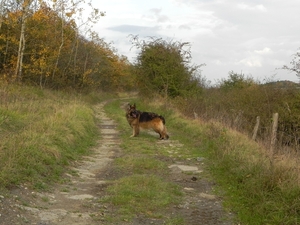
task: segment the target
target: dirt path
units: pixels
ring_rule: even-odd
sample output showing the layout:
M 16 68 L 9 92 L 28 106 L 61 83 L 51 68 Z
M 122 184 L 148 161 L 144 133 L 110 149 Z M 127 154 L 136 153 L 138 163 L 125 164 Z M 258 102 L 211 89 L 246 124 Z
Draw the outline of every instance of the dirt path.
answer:
M 44 193 L 33 192 L 24 186 L 12 191 L 7 195 L 0 195 L 0 225 L 34 224 L 41 225 L 83 225 L 106 224 L 101 218 L 102 218 L 107 209 L 96 200 L 100 197 L 106 184 L 105 173 L 109 173 L 109 167 L 110 163 L 121 150 L 119 146 L 120 142 L 115 122 L 107 117 L 103 108 L 105 102 L 96 106 L 97 117 L 99 117 L 101 122 L 99 125 L 102 137 L 94 151 L 93 155 L 86 157 L 75 165 L 73 169 L 74 173 L 64 175 L 66 182 L 63 184 L 58 184 L 51 188 L 52 192 L 42 192 Z M 188 224 L 204 224 L 221 225 L 233 224 L 223 218 L 230 217 L 230 214 L 224 212 L 219 198 L 211 193 L 213 184 L 204 179 L 199 179 L 202 172 L 202 158 L 192 161 L 176 161 L 170 160 L 169 167 L 171 172 L 171 180 L 180 185 L 186 194 L 184 202 L 180 206 L 175 206 L 171 213 L 180 215 L 184 217 Z M 161 142 L 164 147 L 169 149 L 171 160 L 172 155 L 176 154 L 176 149 L 183 146 L 175 140 Z M 137 218 L 132 224 L 165 224 L 162 220 L 141 219 Z

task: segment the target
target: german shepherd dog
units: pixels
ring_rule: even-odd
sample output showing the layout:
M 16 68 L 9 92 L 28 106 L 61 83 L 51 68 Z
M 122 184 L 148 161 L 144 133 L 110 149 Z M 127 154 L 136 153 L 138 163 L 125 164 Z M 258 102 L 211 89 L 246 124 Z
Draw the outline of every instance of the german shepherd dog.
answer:
M 136 109 L 136 105 L 134 103 L 133 105 L 129 104 L 126 110 L 126 117 L 129 124 L 133 129 L 133 133 L 130 137 L 135 137 L 139 135 L 140 128 L 147 129 L 152 129 L 157 133 L 160 135 L 160 139 L 168 139 L 169 137 L 166 130 L 165 121 L 164 117 L 155 113 L 149 112 L 142 112 Z

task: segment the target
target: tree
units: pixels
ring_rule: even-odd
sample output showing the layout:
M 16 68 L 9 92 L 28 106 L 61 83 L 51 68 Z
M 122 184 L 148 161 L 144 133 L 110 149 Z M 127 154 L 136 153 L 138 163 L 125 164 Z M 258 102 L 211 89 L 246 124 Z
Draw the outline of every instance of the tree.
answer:
M 185 96 L 189 94 L 201 91 L 200 74 L 199 68 L 204 65 L 196 66 L 189 66 L 191 59 L 190 44 L 187 42 L 167 41 L 160 38 L 151 37 L 149 41 L 139 40 L 138 36 L 131 36 L 131 41 L 134 47 L 140 50 L 135 64 L 138 86 L 141 92 L 146 95 L 150 95 L 156 93 L 166 98 L 169 97 Z
M 297 52 L 294 55 L 294 57 L 290 63 L 292 65 L 290 66 L 285 65 L 281 68 L 284 69 L 289 70 L 296 73 L 296 77 L 297 75 L 299 79 L 300 77 L 300 47 Z
M 226 79 L 222 79 L 219 83 L 220 88 L 227 90 L 240 89 L 248 87 L 255 84 L 255 82 L 252 77 L 249 76 L 247 77 L 242 73 L 239 74 L 232 71 L 229 72 L 229 77 Z

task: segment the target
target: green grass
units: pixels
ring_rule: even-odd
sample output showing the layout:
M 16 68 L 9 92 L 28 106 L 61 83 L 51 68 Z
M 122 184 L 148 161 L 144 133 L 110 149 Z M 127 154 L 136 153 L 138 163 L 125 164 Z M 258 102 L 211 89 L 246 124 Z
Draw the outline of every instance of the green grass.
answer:
M 91 104 L 84 103 L 82 96 L 76 94 L 45 90 L 27 86 L 5 85 L 0 83 L 0 93 L 1 97 L 0 112 L 0 187 L 8 187 L 20 184 L 25 183 L 39 189 L 43 189 L 47 188 L 47 183 L 59 179 L 66 166 L 73 160 L 77 159 L 82 155 L 89 154 L 89 147 L 95 144 L 95 141 L 98 136 L 96 122 Z M 84 96 L 85 100 L 90 97 Z
M 125 118 L 125 111 L 120 107 L 126 100 L 116 100 L 105 106 L 105 110 L 118 124 L 124 155 L 115 160 L 113 166 L 122 176 L 118 179 L 110 182 L 107 191 L 107 195 L 101 201 L 114 205 L 118 211 L 119 218 L 110 218 L 114 222 L 129 221 L 137 214 L 152 218 L 162 218 L 166 224 L 184 224 L 184 218 L 175 215 L 170 217 L 166 216 L 169 207 L 181 201 L 182 195 L 179 187 L 167 181 L 168 173 L 167 163 L 163 160 L 170 156 L 170 151 L 174 152 L 173 157 L 185 159 L 200 157 L 207 158 L 206 163 L 209 173 L 205 174 L 208 178 L 212 175 L 217 184 L 217 193 L 223 197 L 225 207 L 237 215 L 237 223 L 253 225 L 259 224 L 290 225 L 299 224 L 300 218 L 300 205 L 299 168 L 297 159 L 285 159 L 275 160 L 268 157 L 264 149 L 241 134 L 226 128 L 216 123 L 207 123 L 186 119 L 163 105 L 150 104 L 139 99 L 128 99 L 128 102 L 136 102 L 139 109 L 146 110 L 150 108 L 154 111 L 165 116 L 171 140 L 175 140 L 184 145 L 184 148 L 166 145 L 157 140 L 159 135 L 142 132 L 138 138 L 129 138 L 132 131 Z M 92 105 L 108 97 L 104 95 L 98 94 L 83 95 L 45 90 L 29 87 L 0 84 L 0 189 L 26 183 L 38 189 L 47 189 L 47 183 L 59 180 L 62 173 L 71 162 L 89 153 L 90 148 L 99 137 Z
M 186 135 L 178 135 L 177 138 L 188 146 L 192 155 L 201 154 L 205 157 L 209 158 L 208 165 L 210 171 L 218 185 L 218 194 L 224 197 L 224 205 L 237 215 L 237 220 L 244 224 L 290 224 L 290 225 L 299 223 L 300 219 L 300 195 L 299 177 L 297 174 L 299 171 L 298 166 L 291 165 L 287 162 L 281 164 L 275 160 L 271 166 L 270 159 L 266 153 L 267 150 L 253 142 L 243 135 L 229 129 L 224 128 L 220 124 L 212 123 L 193 123 L 189 122 L 185 123 L 180 122 L 180 133 L 182 131 L 189 134 L 193 134 L 192 142 L 186 142 Z
M 214 135 L 209 134 L 208 139 L 212 143 L 209 152 L 212 162 L 210 166 L 212 172 L 219 184 L 226 199 L 225 204 L 233 210 L 244 224 L 297 224 L 300 219 L 300 209 L 299 198 L 300 190 L 295 173 L 292 168 L 286 165 L 282 166 L 276 160 L 270 165 L 270 160 L 265 153 L 265 150 L 242 135 L 230 130 L 226 131 L 222 130 L 218 125 L 214 125 L 214 128 L 210 127 L 210 129 L 214 129 Z
M 243 224 L 291 224 L 298 224 L 300 220 L 300 200 L 299 171 L 298 166 L 291 164 L 283 158 L 281 161 L 273 160 L 273 164 L 270 163 L 270 159 L 266 153 L 268 151 L 241 134 L 226 128 L 216 123 L 193 123 L 189 121 L 179 123 L 180 125 L 176 126 L 177 118 L 174 118 L 175 122 L 171 126 L 181 129 L 175 132 L 181 133 L 183 131 L 182 135 L 178 135 L 177 138 L 188 146 L 192 155 L 199 153 L 209 158 L 209 170 L 218 184 L 219 195 L 223 195 L 224 199 L 224 203 L 227 208 L 237 214 L 237 219 Z M 190 143 L 185 140 L 187 136 L 183 133 L 193 134 Z
M 125 118 L 125 111 L 119 106 L 124 104 L 124 100 L 116 100 L 105 106 L 106 112 L 118 123 L 118 127 L 122 141 L 121 145 L 124 155 L 116 159 L 114 163 L 115 170 L 122 174 L 121 178 L 114 181 L 107 189 L 107 194 L 105 198 L 101 199 L 102 202 L 109 203 L 118 209 L 118 218 L 111 218 L 111 221 L 116 223 L 119 221 L 131 221 L 137 215 L 142 215 L 143 217 L 163 219 L 168 224 L 184 224 L 182 216 L 167 216 L 171 206 L 178 203 L 182 200 L 183 194 L 179 186 L 169 182 L 167 178 L 169 174 L 168 164 L 164 160 L 167 154 L 168 148 L 160 141 L 158 141 L 159 136 L 145 131 L 141 132 L 138 138 L 129 138 L 132 131 Z
M 167 164 L 163 162 L 154 158 L 148 157 L 150 156 L 130 155 L 126 155 L 120 158 L 117 158 L 115 162 L 118 167 L 120 171 L 128 171 L 135 174 L 141 174 L 156 173 L 160 174 L 161 173 L 166 173 L 167 169 L 168 169 Z
M 247 224 L 251 225 L 264 224 L 280 225 L 285 224 L 290 225 L 299 224 L 300 220 L 300 202 L 299 167 L 296 159 L 288 159 L 284 158 L 277 160 L 270 158 L 267 153 L 267 150 L 243 135 L 213 122 L 207 123 L 186 119 L 175 112 L 162 106 L 151 104 L 151 105 L 138 99 L 131 100 L 131 102 L 136 102 L 139 109 L 144 110 L 151 109 L 165 116 L 168 130 L 172 139 L 177 140 L 184 145 L 184 152 L 179 152 L 180 157 L 185 158 L 205 157 L 210 175 L 206 174 L 207 177 L 212 176 L 217 183 L 216 193 L 223 197 L 225 207 L 236 215 L 236 223 Z M 155 155 L 167 155 L 167 149 L 159 148 L 160 152 L 157 151 L 158 147 L 156 143 L 148 133 L 144 133 L 137 139 L 132 139 L 128 138 L 131 133 L 131 129 L 124 118 L 124 113 L 120 113 L 120 100 L 112 103 L 107 109 L 114 117 L 118 122 L 124 138 L 122 144 L 126 154 L 130 154 L 124 162 L 120 158 L 119 163 L 119 167 L 129 168 L 135 174 L 142 175 L 146 173 L 138 164 L 130 166 L 136 164 L 131 160 L 137 152 L 151 156 L 150 165 Z M 159 168 L 151 166 L 154 171 Z M 145 163 L 145 167 L 150 166 Z
M 155 175 L 136 174 L 124 177 L 118 180 L 112 185 L 108 187 L 108 197 L 103 200 L 104 202 L 108 202 L 118 207 L 119 212 L 120 212 L 118 220 L 127 219 L 132 219 L 135 215 L 139 214 L 143 214 L 152 218 L 162 218 L 167 211 L 169 206 L 173 204 L 179 203 L 182 193 L 178 186 L 171 183 L 165 181 L 161 178 Z

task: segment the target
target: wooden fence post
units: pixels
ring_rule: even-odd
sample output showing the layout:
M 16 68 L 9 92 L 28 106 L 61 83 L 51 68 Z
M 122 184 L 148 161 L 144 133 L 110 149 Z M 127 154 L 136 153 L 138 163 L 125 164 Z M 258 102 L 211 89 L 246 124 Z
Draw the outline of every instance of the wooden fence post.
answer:
M 254 140 L 255 142 L 257 135 L 258 130 L 259 128 L 260 122 L 260 118 L 258 115 L 256 118 L 256 122 L 253 133 L 252 140 Z
M 194 111 L 193 110 L 194 115 L 194 119 L 197 120 L 198 118 L 198 114 Z
M 272 127 L 271 142 L 270 151 L 272 159 L 273 159 L 275 147 L 276 141 L 277 132 L 278 124 L 278 113 L 274 113 L 273 116 L 273 123 Z

